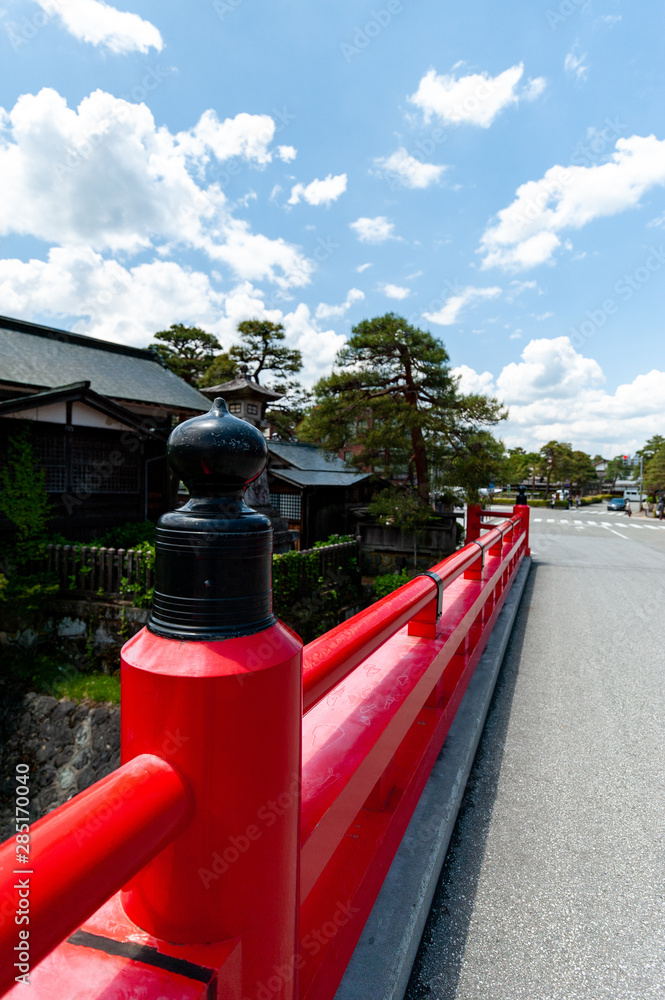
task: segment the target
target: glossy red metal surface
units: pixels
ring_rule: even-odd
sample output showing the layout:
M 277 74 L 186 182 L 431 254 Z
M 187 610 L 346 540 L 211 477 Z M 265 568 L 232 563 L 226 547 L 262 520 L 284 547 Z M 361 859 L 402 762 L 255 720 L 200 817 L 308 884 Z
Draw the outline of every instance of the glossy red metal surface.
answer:
M 306 646 L 303 653 L 303 707 L 306 712 L 375 650 L 437 597 L 437 585 L 429 576 L 419 576 Z M 491 538 L 486 535 L 476 544 L 469 544 L 432 568 L 442 579 L 447 586 L 481 559 L 481 552 L 491 544 Z
M 155 756 L 143 754 L 89 788 L 33 825 L 30 832 L 30 864 L 18 863 L 14 838 L 0 848 L 0 898 L 14 900 L 19 923 L 7 918 L 0 927 L 0 994 L 13 984 L 17 971 L 14 966 L 20 930 L 29 929 L 29 964 L 31 969 L 74 930 L 146 863 L 184 826 L 192 813 L 192 800 L 180 774 L 173 765 Z M 21 919 L 25 912 L 30 923 Z
M 437 617 L 437 582 L 424 575 L 306 647 L 303 683 L 308 713 L 302 718 L 301 640 L 280 623 L 257 634 L 213 642 L 181 642 L 142 631 L 123 648 L 122 663 L 122 768 L 33 827 L 35 893 L 33 935 L 42 956 L 85 920 L 74 937 L 51 952 L 32 977 L 34 1000 L 129 1000 L 141 995 L 146 1000 L 260 1000 L 332 1000 L 339 982 L 528 545 L 529 508 L 516 508 L 512 516 L 481 512 L 501 521 L 485 524 L 477 514 L 477 539 L 432 569 L 444 583 L 442 614 Z
M 411 636 L 404 627 L 333 688 L 303 719 L 303 812 L 301 866 L 301 910 L 302 1000 L 331 1000 L 441 746 L 525 552 L 525 536 L 521 516 L 484 529 L 481 537 L 435 570 L 447 578 L 442 615 L 433 638 Z M 478 579 L 466 579 L 465 568 L 484 563 Z
M 175 943 L 203 943 L 238 938 L 242 941 L 243 996 L 251 996 L 274 974 L 273 967 L 290 969 L 290 978 L 282 978 L 274 1000 L 294 998 L 298 971 L 292 968 L 297 936 L 301 751 L 301 642 L 293 632 L 279 623 L 260 633 L 213 642 L 185 642 L 159 637 L 144 629 L 124 646 L 122 657 L 122 757 L 148 752 L 167 754 L 191 786 L 195 803 L 193 822 L 134 878 L 123 893 L 123 904 L 130 919 L 153 936 Z

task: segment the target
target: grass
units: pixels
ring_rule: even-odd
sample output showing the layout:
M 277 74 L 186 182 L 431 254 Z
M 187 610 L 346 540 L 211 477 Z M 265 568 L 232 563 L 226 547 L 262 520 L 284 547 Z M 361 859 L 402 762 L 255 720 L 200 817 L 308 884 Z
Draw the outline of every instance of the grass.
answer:
M 61 679 L 52 684 L 48 693 L 59 699 L 64 698 L 79 703 L 85 700 L 97 702 L 108 702 L 114 704 L 120 704 L 120 677 L 103 674 L 81 674 L 74 677 Z
M 80 672 L 75 667 L 58 656 L 45 652 L 39 652 L 30 656 L 17 649 L 3 649 L 0 655 L 2 680 L 13 688 L 47 694 L 60 699 L 65 698 L 78 702 L 85 700 L 120 704 L 120 677 L 97 672 Z

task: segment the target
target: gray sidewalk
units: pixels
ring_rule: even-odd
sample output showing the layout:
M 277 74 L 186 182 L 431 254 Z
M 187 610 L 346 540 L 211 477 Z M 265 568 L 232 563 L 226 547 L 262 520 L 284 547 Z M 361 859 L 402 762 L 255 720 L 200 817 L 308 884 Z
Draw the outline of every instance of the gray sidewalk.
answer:
M 532 533 L 533 565 L 409 985 L 407 1000 L 661 1000 L 665 995 L 665 658 L 664 654 L 665 554 L 659 534 L 642 532 L 628 539 L 598 529 L 597 536 L 556 534 L 544 527 Z

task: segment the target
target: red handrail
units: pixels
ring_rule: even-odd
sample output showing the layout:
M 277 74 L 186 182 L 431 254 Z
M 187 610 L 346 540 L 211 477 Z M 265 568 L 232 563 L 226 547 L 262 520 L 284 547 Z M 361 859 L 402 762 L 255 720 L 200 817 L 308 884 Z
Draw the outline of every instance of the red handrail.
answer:
M 29 964 L 32 968 L 100 907 L 171 840 L 191 816 L 192 804 L 189 792 L 178 772 L 170 763 L 156 756 L 145 754 L 133 759 L 33 825 L 30 831 L 29 854 L 18 850 L 14 837 L 0 846 L 0 899 L 14 902 L 17 919 L 26 913 L 30 923 L 6 919 L 0 928 L 0 995 L 10 987 L 20 972 L 13 964 L 18 961 L 19 930 L 24 927 L 29 930 Z
M 430 601 L 437 596 L 437 585 L 431 577 L 420 575 L 374 604 L 308 644 L 303 651 L 303 712 L 307 710 L 327 695 L 332 688 L 401 628 Z M 497 542 L 496 535 L 506 530 L 504 525 L 492 525 L 482 538 L 470 543 L 432 568 L 442 579 L 444 586 L 450 584 L 482 557 L 482 552 Z M 520 523 L 518 517 L 506 519 L 506 523 Z

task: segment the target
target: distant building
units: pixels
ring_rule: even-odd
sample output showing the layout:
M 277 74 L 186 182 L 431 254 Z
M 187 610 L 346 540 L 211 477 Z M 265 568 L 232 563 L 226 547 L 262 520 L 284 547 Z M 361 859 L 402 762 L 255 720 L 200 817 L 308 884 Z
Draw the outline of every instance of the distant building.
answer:
M 329 458 L 320 448 L 310 444 L 276 441 L 272 438 L 268 443 L 269 456 L 268 467 L 268 482 L 271 503 L 288 522 L 289 529 L 299 531 L 301 548 L 309 548 L 317 541 L 325 539 L 334 533 L 355 533 L 357 523 L 351 511 L 367 504 L 371 497 L 370 475 L 351 468 L 340 458 Z
M 176 485 L 169 476 L 165 459 L 166 439 L 175 424 L 210 408 L 208 399 L 169 370 L 154 351 L 137 349 L 15 319 L 0 316 L 0 465 L 6 461 L 8 437 L 20 426 L 30 426 L 34 451 L 46 474 L 46 484 L 54 509 L 53 528 L 83 539 L 113 525 L 149 517 L 154 519 L 171 506 Z M 0 515 L 0 530 L 11 528 L 10 523 Z
M 282 394 L 270 390 L 262 386 L 248 374 L 248 367 L 245 363 L 241 363 L 233 380 L 210 387 L 206 387 L 201 390 L 211 401 L 220 396 L 224 398 L 230 413 L 252 424 L 265 433 L 269 427 L 269 423 L 265 418 L 266 409 L 268 404 L 282 398 Z

